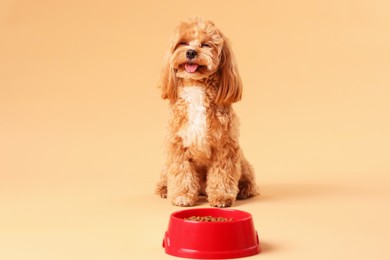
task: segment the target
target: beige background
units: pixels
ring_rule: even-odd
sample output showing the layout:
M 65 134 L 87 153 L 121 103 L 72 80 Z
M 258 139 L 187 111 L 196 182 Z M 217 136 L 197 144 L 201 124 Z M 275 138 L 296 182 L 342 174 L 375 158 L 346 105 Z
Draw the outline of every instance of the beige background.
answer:
M 232 41 L 245 87 L 243 101 L 234 105 L 241 119 L 241 143 L 249 160 L 254 165 L 262 196 L 235 204 L 234 208 L 252 212 L 264 251 L 254 259 L 390 259 L 389 245 L 390 231 L 389 219 L 390 145 L 390 5 L 388 0 L 256 1 L 158 1 L 0 0 L 0 259 L 8 260 L 21 259 L 174 259 L 165 254 L 161 245 L 170 213 L 180 209 L 152 194 L 164 159 L 163 140 L 168 115 L 167 103 L 161 99 L 156 84 L 169 38 L 177 22 L 189 16 L 198 15 L 212 19 Z M 208 207 L 207 202 L 201 201 L 197 207 Z

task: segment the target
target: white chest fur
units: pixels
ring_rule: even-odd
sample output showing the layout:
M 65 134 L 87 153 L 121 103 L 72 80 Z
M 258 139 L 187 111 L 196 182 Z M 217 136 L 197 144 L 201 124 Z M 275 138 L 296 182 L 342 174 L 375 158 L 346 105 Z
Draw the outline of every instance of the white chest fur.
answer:
M 207 128 L 206 117 L 206 109 L 204 105 L 205 97 L 205 93 L 203 87 L 191 86 L 187 86 L 182 89 L 180 96 L 187 104 L 187 124 L 181 129 L 180 134 L 183 140 L 184 147 L 188 147 L 194 145 L 200 146 L 206 143 L 206 132 Z

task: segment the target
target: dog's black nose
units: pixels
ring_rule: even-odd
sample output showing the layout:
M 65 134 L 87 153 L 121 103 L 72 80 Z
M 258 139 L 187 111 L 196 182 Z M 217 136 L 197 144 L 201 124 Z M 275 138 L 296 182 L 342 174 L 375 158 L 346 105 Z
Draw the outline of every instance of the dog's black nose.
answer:
M 186 56 L 188 59 L 192 59 L 196 57 L 197 53 L 195 50 L 190 49 L 186 51 Z

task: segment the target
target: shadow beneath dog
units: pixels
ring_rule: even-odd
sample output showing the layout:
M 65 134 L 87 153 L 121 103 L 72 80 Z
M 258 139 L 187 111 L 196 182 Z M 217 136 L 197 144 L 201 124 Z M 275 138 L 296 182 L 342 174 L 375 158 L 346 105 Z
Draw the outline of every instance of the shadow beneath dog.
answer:
M 291 200 L 311 198 L 317 198 L 337 193 L 342 190 L 339 186 L 333 185 L 314 183 L 294 183 L 288 184 L 284 184 L 270 185 L 265 185 L 261 186 L 260 195 L 260 200 L 264 201 L 273 200 Z
M 330 185 L 314 183 L 298 183 L 300 184 L 294 183 L 289 184 L 283 183 L 285 184 L 272 184 L 260 185 L 260 194 L 254 197 L 243 199 L 237 199 L 233 206 L 233 207 L 240 206 L 248 204 L 255 204 L 268 201 L 289 200 L 297 200 L 309 198 L 317 198 L 334 194 L 341 192 L 341 187 L 334 185 Z M 200 196 L 197 202 L 194 206 L 199 207 L 207 205 L 208 201 L 206 196 Z
M 194 205 L 195 207 L 199 206 L 203 207 L 209 203 L 207 199 L 207 196 L 202 195 L 200 196 L 199 197 L 195 205 Z
M 344 189 L 340 186 L 327 184 L 311 183 L 293 183 L 289 184 L 283 183 L 285 184 L 270 184 L 260 185 L 260 194 L 257 196 L 241 200 L 236 200 L 235 206 L 239 206 L 247 204 L 259 203 L 263 202 L 285 200 L 294 200 L 309 199 L 325 197 L 331 195 L 343 193 Z
M 256 197 L 252 197 L 244 199 L 237 199 L 235 202 L 232 207 L 238 206 L 247 203 L 251 203 L 256 202 L 261 199 L 261 196 L 254 196 Z M 208 206 L 209 204 L 207 197 L 208 196 L 200 196 L 198 200 L 194 206 L 197 207 L 201 207 Z

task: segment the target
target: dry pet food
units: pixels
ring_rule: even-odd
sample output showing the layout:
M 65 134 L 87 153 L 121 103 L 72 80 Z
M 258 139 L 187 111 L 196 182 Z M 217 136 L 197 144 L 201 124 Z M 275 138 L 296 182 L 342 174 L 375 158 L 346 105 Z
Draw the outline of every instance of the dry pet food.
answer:
M 190 216 L 192 217 L 185 218 L 183 219 L 187 220 L 203 222 L 228 222 L 233 221 L 233 218 L 216 217 L 208 216 Z

